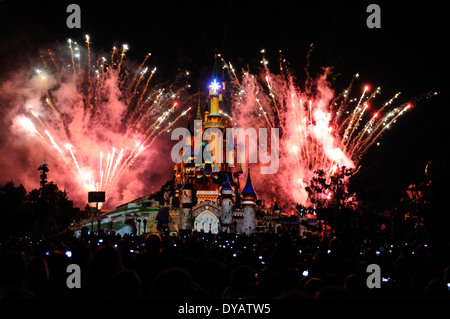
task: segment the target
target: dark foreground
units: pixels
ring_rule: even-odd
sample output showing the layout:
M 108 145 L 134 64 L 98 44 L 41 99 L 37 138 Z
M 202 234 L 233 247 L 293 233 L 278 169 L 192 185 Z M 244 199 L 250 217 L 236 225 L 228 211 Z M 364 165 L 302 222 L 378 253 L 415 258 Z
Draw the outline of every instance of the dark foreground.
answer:
M 313 238 L 303 238 L 290 234 L 257 234 L 250 237 L 227 234 L 214 235 L 197 233 L 189 236 L 127 236 L 122 237 L 103 235 L 80 238 L 68 237 L 45 239 L 33 239 L 28 237 L 10 238 L 1 242 L 0 251 L 0 295 L 2 299 L 111 298 L 178 298 L 223 300 L 228 299 L 292 299 L 355 298 L 359 299 L 386 298 L 450 298 L 450 250 L 439 245 L 421 241 L 393 242 L 382 240 L 364 240 L 356 242 L 335 237 Z M 380 278 L 381 288 L 368 288 L 367 281 L 370 274 L 367 267 L 372 264 L 378 265 L 381 271 Z M 67 266 L 72 264 L 79 266 L 79 274 Z

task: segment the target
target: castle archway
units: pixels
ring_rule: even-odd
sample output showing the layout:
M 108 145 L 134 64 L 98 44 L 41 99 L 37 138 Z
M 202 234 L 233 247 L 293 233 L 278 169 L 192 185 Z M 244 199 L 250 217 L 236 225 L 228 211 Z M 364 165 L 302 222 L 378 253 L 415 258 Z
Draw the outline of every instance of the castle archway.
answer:
M 219 220 L 216 216 L 215 214 L 208 210 L 204 210 L 203 212 L 198 215 L 195 219 L 194 224 L 194 230 L 198 232 L 210 233 L 217 234 L 219 231 Z

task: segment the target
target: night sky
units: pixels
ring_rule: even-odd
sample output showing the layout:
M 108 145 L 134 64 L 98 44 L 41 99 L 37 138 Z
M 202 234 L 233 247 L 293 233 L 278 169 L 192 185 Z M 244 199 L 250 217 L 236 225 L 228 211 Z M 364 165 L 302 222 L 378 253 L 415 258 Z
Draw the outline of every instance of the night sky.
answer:
M 28 2 L 0 0 L 0 79 L 17 65 L 18 61 L 37 55 L 38 49 L 49 43 L 64 43 L 69 37 L 83 43 L 85 33 L 89 34 L 96 49 L 109 51 L 113 44 L 127 43 L 130 47 L 128 58 L 139 60 L 148 52 L 152 52 L 152 63 L 157 65 L 159 76 L 166 79 L 174 76 L 179 68 L 186 68 L 192 71 L 194 92 L 209 78 L 214 62 L 214 49 L 218 50 L 224 57 L 238 67 L 257 63 L 260 58 L 260 49 L 265 48 L 269 59 L 276 60 L 278 52 L 282 48 L 295 74 L 301 77 L 309 45 L 313 42 L 315 48 L 311 61 L 312 73 L 324 66 L 333 66 L 336 73 L 341 75 L 336 82 L 337 87 L 343 88 L 355 73 L 361 74 L 357 85 L 381 86 L 382 94 L 376 99 L 380 105 L 401 90 L 401 102 L 432 90 L 441 92 L 439 96 L 418 103 L 383 138 L 380 147 L 374 147 L 360 163 L 364 166 L 353 180 L 352 187 L 371 195 L 376 202 L 389 205 L 397 201 L 412 178 L 423 175 L 426 163 L 430 160 L 444 157 L 447 152 L 449 131 L 448 85 L 449 57 L 448 52 L 450 5 L 448 1 L 399 2 L 363 1 L 213 1 L 127 1 L 117 2 L 105 1 L 75 2 L 81 6 L 81 29 L 68 29 L 66 8 L 71 2 L 59 1 L 55 2 L 39 1 Z M 381 6 L 381 29 L 369 29 L 366 25 L 366 8 L 372 2 Z

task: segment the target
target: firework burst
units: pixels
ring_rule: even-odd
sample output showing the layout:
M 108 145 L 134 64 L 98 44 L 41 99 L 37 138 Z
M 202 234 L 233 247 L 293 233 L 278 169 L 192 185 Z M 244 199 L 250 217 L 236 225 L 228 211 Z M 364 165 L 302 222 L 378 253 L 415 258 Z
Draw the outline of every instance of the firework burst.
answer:
M 280 140 L 280 168 L 275 177 L 271 193 L 282 194 L 281 199 L 286 198 L 291 204 L 300 203 L 304 205 L 311 205 L 306 189 L 317 171 L 322 171 L 327 181 L 344 166 L 356 172 L 360 160 L 373 144 L 378 142 L 384 133 L 406 112 L 412 108 L 419 98 L 405 103 L 396 103 L 400 92 L 380 106 L 376 106 L 376 98 L 381 92 L 380 86 L 373 90 L 367 85 L 358 96 L 354 84 L 359 75 L 354 75 L 349 84 L 340 94 L 334 94 L 331 68 L 326 68 L 315 78 L 311 77 L 309 71 L 309 60 L 312 50 L 311 45 L 305 68 L 306 79 L 298 85 L 280 52 L 279 73 L 275 74 L 270 71 L 264 50 L 261 51 L 262 55 L 260 72 L 252 73 L 247 69 L 238 74 L 231 63 L 226 61 L 219 55 L 234 88 L 232 110 L 233 119 L 242 127 L 279 127 L 281 135 Z M 328 199 L 333 195 L 328 193 Z
M 156 67 L 149 68 L 147 64 L 151 54 L 147 54 L 138 66 L 126 62 L 126 54 L 129 48 L 125 43 L 120 49 L 114 46 L 109 57 L 92 55 L 90 36 L 86 36 L 85 44 L 81 46 L 69 39 L 60 56 L 49 50 L 40 54 L 39 67 L 35 68 L 32 76 L 24 80 L 24 85 L 30 88 L 23 96 L 24 102 L 22 106 L 14 110 L 13 123 L 13 130 L 20 133 L 33 136 L 48 153 L 56 155 L 56 160 L 63 163 L 66 170 L 70 171 L 78 189 L 73 192 L 86 195 L 86 191 L 105 191 L 107 199 L 115 192 L 119 181 L 145 151 L 149 150 L 159 135 L 170 130 L 175 123 L 186 115 L 189 96 L 186 92 L 187 84 L 187 72 L 181 74 L 170 84 L 153 84 Z

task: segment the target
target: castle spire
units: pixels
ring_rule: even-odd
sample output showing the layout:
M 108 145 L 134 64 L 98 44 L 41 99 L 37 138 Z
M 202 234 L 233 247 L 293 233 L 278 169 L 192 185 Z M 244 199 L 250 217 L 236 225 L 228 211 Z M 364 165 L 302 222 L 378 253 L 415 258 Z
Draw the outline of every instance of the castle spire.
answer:
M 198 91 L 198 105 L 197 109 L 196 120 L 201 120 L 201 115 L 200 106 L 201 102 L 200 104 L 201 99 L 200 92 L 200 88 Z
M 247 180 L 246 184 L 241 194 L 243 196 L 243 200 L 242 204 L 243 208 L 242 210 L 244 217 L 241 227 L 241 232 L 242 232 L 248 235 L 252 234 L 256 228 L 255 215 L 256 197 L 257 199 L 256 193 L 252 185 L 250 171 L 248 168 L 248 173 Z
M 247 180 L 243 190 L 241 193 L 244 197 L 250 196 L 255 198 L 255 200 L 257 196 L 255 191 L 252 185 L 250 171 L 250 169 L 248 169 L 248 171 Z

